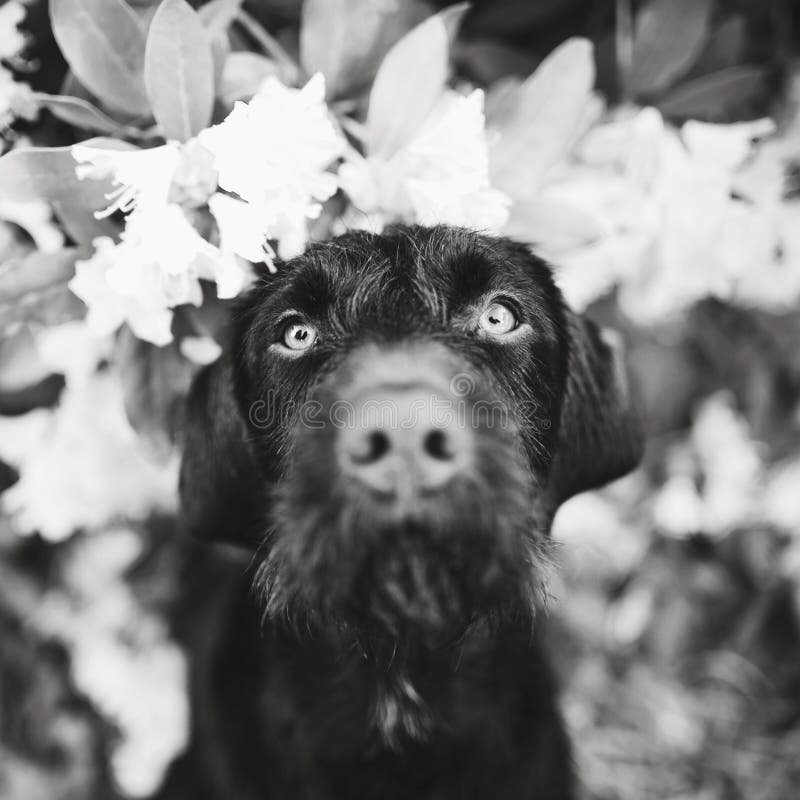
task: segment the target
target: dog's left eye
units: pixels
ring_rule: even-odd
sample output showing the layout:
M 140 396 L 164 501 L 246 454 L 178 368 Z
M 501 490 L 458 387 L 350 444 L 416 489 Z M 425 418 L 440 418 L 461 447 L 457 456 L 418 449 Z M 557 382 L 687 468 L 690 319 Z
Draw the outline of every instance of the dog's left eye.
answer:
M 294 321 L 285 327 L 282 339 L 284 346 L 293 351 L 303 351 L 308 349 L 313 346 L 317 339 L 318 334 L 314 327 L 301 321 Z
M 508 306 L 503 303 L 495 301 L 491 303 L 483 312 L 479 319 L 479 327 L 484 331 L 495 336 L 501 336 L 509 333 L 518 327 L 518 321 L 516 315 Z

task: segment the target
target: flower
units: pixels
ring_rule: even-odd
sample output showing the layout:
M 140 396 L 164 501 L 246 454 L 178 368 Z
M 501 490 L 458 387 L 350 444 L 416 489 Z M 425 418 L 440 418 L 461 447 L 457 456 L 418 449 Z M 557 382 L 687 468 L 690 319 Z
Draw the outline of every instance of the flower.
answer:
M 769 216 L 756 206 L 742 201 L 735 189 L 737 174 L 752 151 L 752 141 L 773 131 L 773 123 L 769 119 L 735 125 L 713 125 L 689 121 L 680 131 L 668 126 L 655 108 L 645 108 L 632 115 L 626 111 L 589 131 L 575 149 L 571 159 L 552 171 L 537 200 L 557 206 L 567 218 L 571 212 L 581 218 L 581 229 L 593 234 L 571 249 L 555 254 L 546 230 L 540 245 L 545 256 L 558 259 L 558 279 L 570 303 L 579 310 L 617 284 L 621 286 L 620 305 L 629 317 L 645 324 L 678 313 L 708 294 L 728 299 L 737 297 L 754 267 L 760 270 L 772 261 L 776 241 Z
M 25 35 L 17 28 L 26 16 L 26 10 L 23 4 L 15 0 L 10 0 L 0 7 L 0 59 L 13 59 L 26 45 Z
M 178 644 L 172 640 L 163 618 L 137 595 L 125 576 L 144 552 L 141 534 L 126 525 L 103 529 L 73 544 L 63 564 L 61 585 L 48 588 L 37 607 L 32 624 L 69 650 L 72 676 L 78 689 L 108 721 L 112 722 L 117 733 L 108 750 L 112 777 L 126 797 L 146 797 L 156 792 L 173 758 L 186 748 L 189 731 L 189 717 L 186 661 Z
M 113 272 L 122 265 L 124 271 L 129 262 L 123 245 L 114 243 L 109 237 L 100 237 L 94 241 L 95 251 L 91 258 L 76 262 L 76 274 L 68 286 L 88 307 L 87 324 L 98 335 L 108 334 L 116 330 L 123 322 L 127 322 L 138 337 L 159 345 L 167 344 L 172 340 L 171 330 L 172 314 L 162 288 L 158 268 L 147 264 L 141 264 L 134 282 L 134 291 L 126 295 L 119 292 L 113 286 Z
M 76 171 L 79 178 L 111 178 L 117 189 L 109 196 L 110 206 L 95 213 L 100 218 L 119 210 L 126 215 L 125 228 L 117 244 L 105 237 L 95 240 L 96 252 L 92 258 L 76 263 L 76 275 L 69 287 L 89 306 L 88 322 L 100 334 L 106 334 L 126 321 L 138 337 L 159 345 L 169 344 L 173 307 L 183 304 L 199 305 L 202 301 L 200 278 L 217 281 L 219 297 L 234 297 L 246 283 L 249 273 L 235 255 L 235 246 L 222 251 L 202 237 L 190 220 L 185 209 L 204 204 L 216 186 L 216 174 L 210 162 L 211 155 L 194 140 L 183 146 L 173 143 L 145 150 L 133 149 L 113 150 L 84 145 L 73 146 L 72 153 L 78 163 Z M 263 250 L 255 259 L 263 260 Z
M 261 219 L 257 230 L 278 241 L 278 252 L 283 259 L 301 253 L 307 239 L 307 220 L 319 217 L 322 203 L 333 195 L 337 188 L 336 177 L 326 169 L 343 152 L 344 142 L 331 121 L 324 100 L 324 77 L 316 73 L 302 89 L 290 89 L 273 76 L 267 77 L 254 97 L 247 103 L 237 101 L 225 121 L 200 133 L 199 140 L 213 155 L 220 187 L 253 206 L 252 217 Z
M 94 362 L 94 371 L 75 380 L 70 375 L 58 406 L 53 409 L 37 409 L 17 418 L 0 418 L 0 457 L 20 471 L 21 480 L 1 496 L 0 510 L 20 534 L 39 533 L 47 541 L 62 541 L 79 529 L 99 529 L 120 518 L 141 520 L 156 512 L 174 512 L 177 481 L 177 457 L 164 466 L 155 462 L 126 417 L 123 389 L 119 373 L 114 370 L 97 370 Z M 62 334 L 60 327 L 53 329 L 53 335 Z
M 138 337 L 159 345 L 171 342 L 172 307 L 183 304 L 201 305 L 202 295 L 199 278 L 214 278 L 214 265 L 220 251 L 200 236 L 177 204 L 167 204 L 157 213 L 141 211 L 131 216 L 118 244 L 106 236 L 94 240 L 95 252 L 91 258 L 76 263 L 76 274 L 69 287 L 89 308 L 87 322 L 99 335 L 108 334 L 126 321 Z
M 20 117 L 32 121 L 38 113 L 38 104 L 30 87 L 25 83 L 15 81 L 12 73 L 0 64 L 0 133 L 4 132 L 15 118 Z M 25 47 L 28 40 L 18 27 L 27 14 L 23 4 L 14 0 L 10 0 L 0 7 L 0 59 L 12 62 L 20 62 L 19 54 Z M 3 143 L 0 139 L 0 153 L 3 149 Z
M 83 144 L 73 145 L 72 154 L 78 164 L 75 171 L 79 179 L 91 178 L 98 179 L 109 177 L 118 188 L 107 198 L 112 201 L 108 207 L 95 213 L 98 218 L 106 217 L 117 211 L 129 213 L 140 207 L 154 210 L 167 204 L 174 176 L 181 160 L 180 146 L 176 143 L 169 143 L 158 147 L 146 149 L 105 149 Z
M 409 142 L 386 158 L 367 154 L 365 158 L 354 152 L 348 154 L 339 174 L 342 187 L 349 196 L 354 207 L 346 219 L 355 226 L 379 229 L 387 222 L 400 221 L 427 224 L 445 223 L 483 229 L 496 232 L 502 229 L 508 218 L 510 200 L 505 194 L 491 187 L 489 177 L 489 159 L 483 107 L 483 92 L 477 89 L 467 96 L 446 89 L 418 132 Z M 365 215 L 360 223 L 358 214 Z
M 256 206 L 217 192 L 208 202 L 209 208 L 217 223 L 220 240 L 220 255 L 214 265 L 219 298 L 236 297 L 248 280 L 251 272 L 242 264 L 242 259 L 257 263 L 271 258 L 272 253 L 266 240 L 268 235 L 264 221 L 260 215 Z

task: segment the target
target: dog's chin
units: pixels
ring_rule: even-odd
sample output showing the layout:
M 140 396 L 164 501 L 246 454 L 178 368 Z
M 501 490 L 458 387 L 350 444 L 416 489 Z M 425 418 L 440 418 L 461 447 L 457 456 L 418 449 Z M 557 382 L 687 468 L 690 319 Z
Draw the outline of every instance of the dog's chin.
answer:
M 256 590 L 262 599 L 265 617 L 292 622 L 299 631 L 318 630 L 336 635 L 347 632 L 363 642 L 420 643 L 434 647 L 456 640 L 477 621 L 498 619 L 509 613 L 531 615 L 542 603 L 549 562 L 549 540 L 538 532 L 528 509 L 514 500 L 522 494 L 515 489 L 491 503 L 478 486 L 466 484 L 450 486 L 447 503 L 440 498 L 417 504 L 413 511 L 401 515 L 393 505 L 346 489 L 328 497 L 327 503 L 306 503 L 290 492 L 284 493 L 278 506 L 279 514 L 256 577 Z

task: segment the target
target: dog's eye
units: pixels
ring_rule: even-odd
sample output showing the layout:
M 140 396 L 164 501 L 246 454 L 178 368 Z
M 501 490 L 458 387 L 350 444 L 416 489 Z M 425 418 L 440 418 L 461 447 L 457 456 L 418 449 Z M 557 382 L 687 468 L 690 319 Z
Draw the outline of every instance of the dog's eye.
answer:
M 313 346 L 317 339 L 317 332 L 314 327 L 298 320 L 287 325 L 284 331 L 282 340 L 284 345 L 289 349 L 293 351 L 303 351 L 308 349 Z
M 484 310 L 479 319 L 479 327 L 484 331 L 495 336 L 501 336 L 509 333 L 515 329 L 518 325 L 518 321 L 516 316 L 512 310 L 506 305 L 500 302 L 493 302 Z

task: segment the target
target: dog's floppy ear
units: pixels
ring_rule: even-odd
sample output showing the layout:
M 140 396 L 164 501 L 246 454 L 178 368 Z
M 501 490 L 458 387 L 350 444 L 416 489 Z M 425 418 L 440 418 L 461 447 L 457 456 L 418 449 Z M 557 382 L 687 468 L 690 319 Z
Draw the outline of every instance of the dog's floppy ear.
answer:
M 224 355 L 216 362 L 206 367 L 196 376 L 187 401 L 183 456 L 180 475 L 180 495 L 183 518 L 191 534 L 207 539 L 252 544 L 256 539 L 262 511 L 255 503 L 264 493 L 258 491 L 260 471 L 251 450 L 248 429 L 235 398 L 233 368 L 228 356 Z
M 609 330 L 600 330 L 592 321 L 567 310 L 568 355 L 565 394 L 561 411 L 558 436 L 549 483 L 549 496 L 555 505 L 582 491 L 597 487 L 624 475 L 636 466 L 642 455 L 643 439 L 639 416 L 627 376 L 621 340 L 617 334 Z

